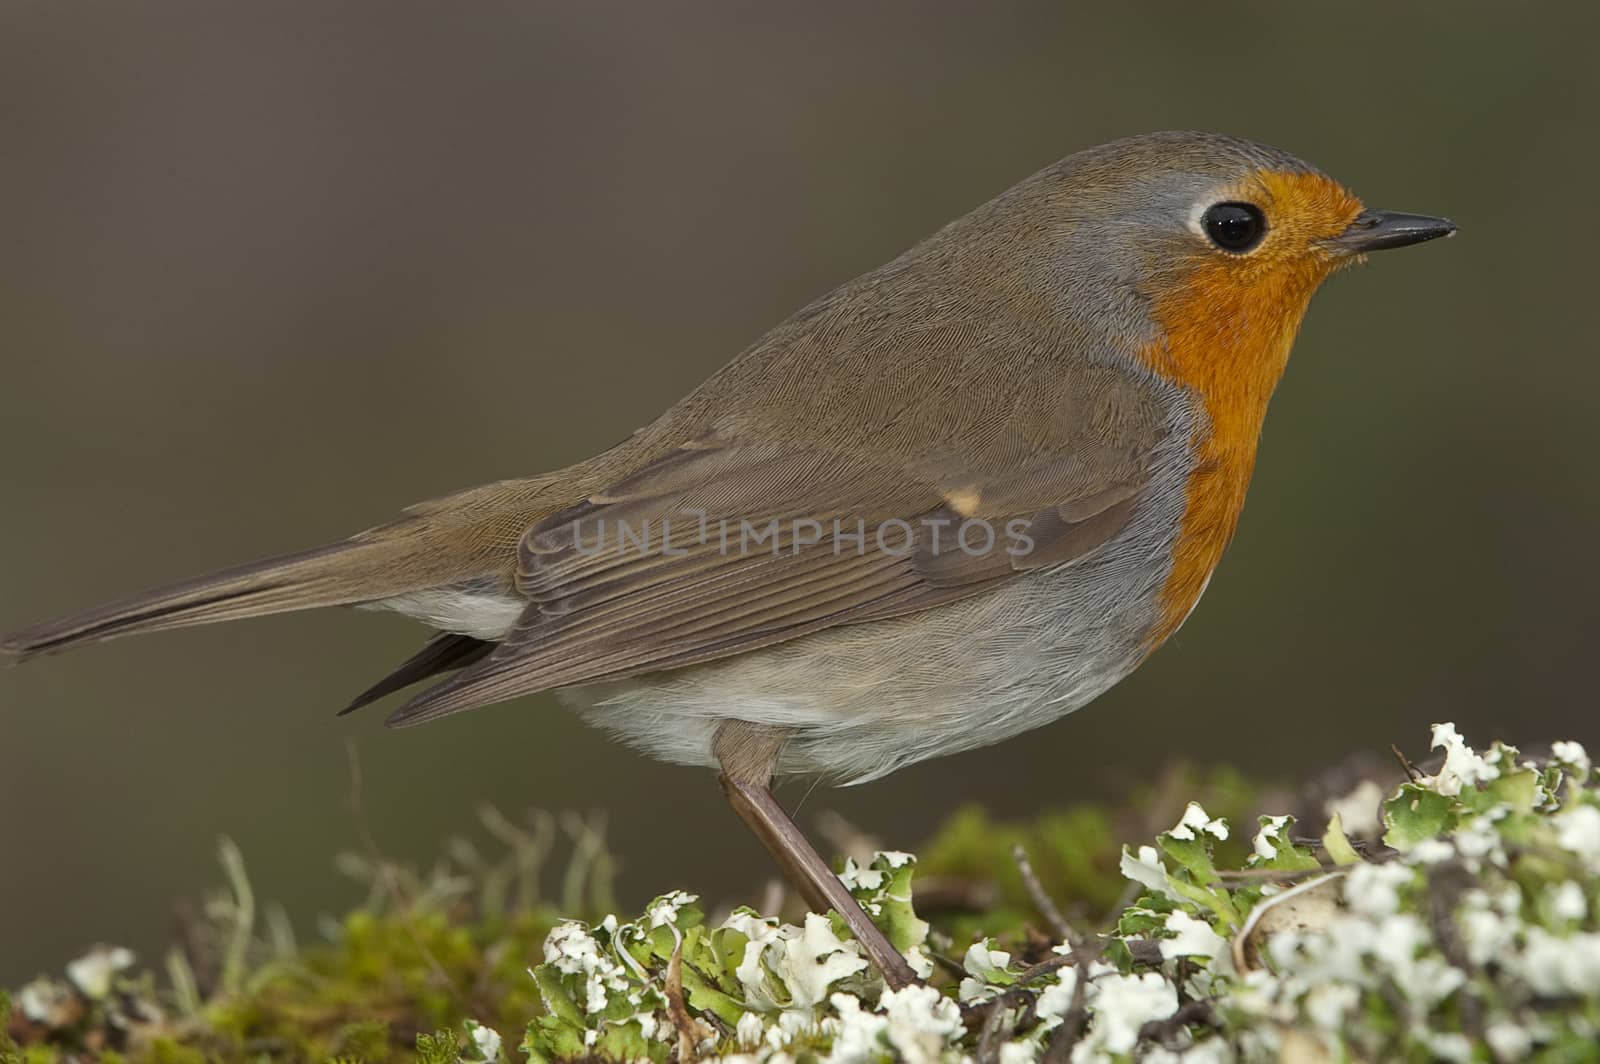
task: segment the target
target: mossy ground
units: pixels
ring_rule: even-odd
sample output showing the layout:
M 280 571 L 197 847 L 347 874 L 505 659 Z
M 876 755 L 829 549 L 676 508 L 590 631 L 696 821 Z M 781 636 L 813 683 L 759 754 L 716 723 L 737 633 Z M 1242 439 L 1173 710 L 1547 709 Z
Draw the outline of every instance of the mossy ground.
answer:
M 1046 811 L 1030 823 L 997 823 L 978 806 L 959 810 L 914 860 L 857 853 L 844 868 L 847 881 L 896 942 L 926 968 L 933 991 L 884 993 L 835 922 L 784 924 L 743 909 L 709 921 L 693 897 L 664 894 L 636 921 L 618 922 L 603 841 L 578 819 L 484 817 L 497 856 L 460 841 L 425 875 L 367 856 L 344 859 L 370 886 L 369 899 L 310 944 L 296 944 L 280 919 L 260 915 L 239 854 L 223 843 L 223 889 L 157 971 L 139 970 L 124 953 L 105 948 L 11 994 L 0 1064 L 53 1064 L 75 1058 L 144 1064 L 220 1062 L 573 1060 L 584 1059 L 906 1060 L 1149 1059 L 1331 1059 L 1600 1060 L 1600 937 L 1595 937 L 1596 870 L 1584 866 L 1587 819 L 1600 802 L 1573 758 L 1525 762 L 1498 746 L 1484 756 L 1446 741 L 1446 765 L 1418 783 L 1339 780 L 1322 794 L 1252 785 L 1230 772 L 1174 770 L 1120 804 Z M 1407 956 L 1331 955 L 1311 933 L 1319 920 L 1349 938 L 1386 920 L 1387 935 L 1424 931 Z M 1328 817 L 1354 792 L 1389 800 L 1384 818 Z M 1267 911 L 1298 914 L 1268 953 Z M 1481 955 L 1494 919 L 1508 959 Z M 1418 998 L 1405 979 L 1432 980 L 1445 992 Z M 1298 836 L 1278 811 L 1295 813 L 1311 834 Z M 1578 949 L 1593 939 L 1597 955 L 1591 972 Z M 1545 979 L 1529 963 L 1570 968 Z M 1330 895 L 1359 880 L 1363 896 Z

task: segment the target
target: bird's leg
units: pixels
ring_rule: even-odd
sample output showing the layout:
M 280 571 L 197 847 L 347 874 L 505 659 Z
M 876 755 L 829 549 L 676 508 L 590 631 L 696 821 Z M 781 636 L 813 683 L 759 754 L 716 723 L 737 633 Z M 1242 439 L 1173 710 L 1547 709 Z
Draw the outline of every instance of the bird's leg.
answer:
M 899 989 L 919 981 L 904 958 L 876 926 L 772 795 L 769 782 L 788 731 L 737 721 L 726 721 L 719 727 L 711 746 L 722 770 L 719 779 L 730 805 L 759 839 L 813 912 L 836 911 L 891 988 Z

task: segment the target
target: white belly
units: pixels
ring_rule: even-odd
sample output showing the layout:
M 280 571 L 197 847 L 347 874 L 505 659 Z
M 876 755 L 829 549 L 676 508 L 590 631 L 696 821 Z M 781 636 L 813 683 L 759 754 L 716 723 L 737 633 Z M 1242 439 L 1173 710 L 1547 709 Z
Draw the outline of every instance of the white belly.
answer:
M 507 635 L 527 604 L 525 600 L 504 593 L 446 588 L 409 593 L 362 605 L 365 609 L 386 609 L 401 613 L 439 630 L 497 642 Z

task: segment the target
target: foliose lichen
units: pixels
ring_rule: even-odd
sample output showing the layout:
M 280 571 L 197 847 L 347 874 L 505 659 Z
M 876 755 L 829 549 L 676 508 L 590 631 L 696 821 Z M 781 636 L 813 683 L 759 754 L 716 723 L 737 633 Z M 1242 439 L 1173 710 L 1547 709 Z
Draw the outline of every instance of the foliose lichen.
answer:
M 39 980 L 13 995 L 0 1064 L 55 1064 L 70 1056 L 158 1064 L 256 1060 L 420 1060 L 428 1064 L 729 1061 L 739 1064 L 853 1064 L 1062 1061 L 1579 1061 L 1600 1059 L 1600 790 L 1583 746 L 1563 741 L 1535 759 L 1501 743 L 1474 750 L 1449 723 L 1432 729 L 1440 765 L 1387 791 L 1365 779 L 1307 824 L 1273 811 L 1247 829 L 1207 810 L 1227 788 L 1169 812 L 1171 828 L 1117 847 L 1109 820 L 1078 811 L 1055 823 L 1053 835 L 974 831 L 972 813 L 927 848 L 931 863 L 895 851 L 842 863 L 841 879 L 926 982 L 896 991 L 885 987 L 836 915 L 806 914 L 790 922 L 742 908 L 710 921 L 696 896 L 678 890 L 656 898 L 635 918 L 564 919 L 527 889 L 510 905 L 505 880 L 473 905 L 445 888 L 409 883 L 410 904 L 367 907 L 344 920 L 329 945 L 277 956 L 244 949 L 252 963 L 205 994 L 155 986 L 124 951 L 101 950 L 71 965 L 67 980 Z M 934 915 L 935 886 L 972 866 L 983 853 L 1004 885 L 986 908 L 951 919 Z M 1104 920 L 1064 922 L 1052 897 L 1066 880 L 1098 898 L 1122 892 Z M 992 847 L 1055 842 L 1044 877 Z M 566 911 L 596 912 L 599 889 L 586 901 L 568 891 Z M 436 889 L 459 904 L 420 903 Z

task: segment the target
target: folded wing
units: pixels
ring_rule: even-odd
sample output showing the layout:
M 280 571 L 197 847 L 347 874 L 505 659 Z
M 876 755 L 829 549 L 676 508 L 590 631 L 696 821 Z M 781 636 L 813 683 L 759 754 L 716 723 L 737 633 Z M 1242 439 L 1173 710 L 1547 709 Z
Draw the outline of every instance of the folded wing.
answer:
M 707 438 L 690 443 L 574 507 L 536 523 L 521 538 L 517 587 L 530 604 L 509 637 L 485 658 L 410 701 L 390 718 L 390 724 L 407 725 L 544 689 L 615 679 L 727 657 L 834 626 L 888 618 L 980 593 L 1037 568 L 1070 564 L 1115 537 L 1138 503 L 1146 475 L 1130 452 L 1079 446 L 1067 455 L 1038 455 L 995 474 L 973 471 L 954 458 L 889 461 L 850 449 Z

